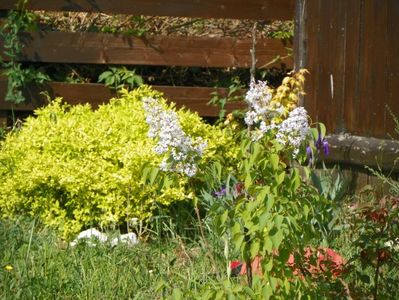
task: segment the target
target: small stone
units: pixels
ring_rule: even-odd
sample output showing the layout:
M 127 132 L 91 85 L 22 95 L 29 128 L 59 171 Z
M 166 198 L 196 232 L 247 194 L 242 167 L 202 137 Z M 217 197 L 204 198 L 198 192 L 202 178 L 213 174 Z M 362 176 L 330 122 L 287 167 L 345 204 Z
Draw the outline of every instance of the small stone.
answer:
M 139 243 L 138 239 L 136 234 L 131 232 L 131 233 L 124 234 L 119 236 L 119 237 L 114 238 L 111 242 L 111 246 L 116 246 L 121 243 L 125 244 L 129 246 L 133 246 Z
M 108 240 L 107 236 L 96 229 L 94 228 L 90 228 L 79 233 L 79 234 L 76 239 L 71 242 L 70 245 L 72 247 L 76 246 L 78 244 L 79 240 L 85 240 L 89 246 L 93 247 L 97 244 L 93 242 L 96 241 L 104 243 Z

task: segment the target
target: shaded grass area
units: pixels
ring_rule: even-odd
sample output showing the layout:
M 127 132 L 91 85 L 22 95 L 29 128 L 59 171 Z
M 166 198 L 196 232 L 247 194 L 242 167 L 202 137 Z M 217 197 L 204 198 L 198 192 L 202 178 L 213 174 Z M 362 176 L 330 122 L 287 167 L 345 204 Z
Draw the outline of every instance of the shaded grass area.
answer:
M 90 247 L 85 244 L 80 244 L 75 248 L 70 248 L 67 243 L 60 241 L 53 232 L 30 220 L 20 219 L 16 221 L 0 221 L 0 299 L 160 299 L 171 293 L 173 288 L 195 291 L 211 277 L 217 279 L 209 259 L 198 244 L 184 245 L 179 239 L 145 243 L 132 247 L 121 245 L 113 248 L 106 244 Z

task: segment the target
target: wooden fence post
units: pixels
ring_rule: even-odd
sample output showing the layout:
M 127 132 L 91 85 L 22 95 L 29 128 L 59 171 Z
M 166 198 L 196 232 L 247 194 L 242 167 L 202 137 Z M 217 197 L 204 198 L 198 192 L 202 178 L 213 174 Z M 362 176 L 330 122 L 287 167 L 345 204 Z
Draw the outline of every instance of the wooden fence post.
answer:
M 295 12 L 294 45 L 294 70 L 297 71 L 305 67 L 306 63 L 306 52 L 307 38 L 306 34 L 305 25 L 307 15 L 306 10 L 306 0 L 297 0 L 296 3 Z M 299 102 L 299 106 L 304 106 L 304 96 L 301 96 Z

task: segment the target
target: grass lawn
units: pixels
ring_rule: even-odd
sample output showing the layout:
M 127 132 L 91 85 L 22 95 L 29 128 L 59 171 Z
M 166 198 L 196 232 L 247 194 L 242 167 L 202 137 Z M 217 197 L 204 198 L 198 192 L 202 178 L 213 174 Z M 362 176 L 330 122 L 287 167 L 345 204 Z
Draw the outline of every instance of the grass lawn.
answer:
M 173 288 L 188 289 L 194 291 L 211 277 L 216 280 L 216 272 L 212 267 L 210 260 L 199 245 L 186 246 L 180 239 L 143 243 L 133 247 L 122 245 L 113 248 L 109 245 L 88 246 L 82 243 L 74 248 L 56 238 L 54 233 L 32 221 L 20 219 L 16 222 L 6 221 L 0 221 L 0 299 L 156 299 L 163 298 L 164 294 L 170 294 Z

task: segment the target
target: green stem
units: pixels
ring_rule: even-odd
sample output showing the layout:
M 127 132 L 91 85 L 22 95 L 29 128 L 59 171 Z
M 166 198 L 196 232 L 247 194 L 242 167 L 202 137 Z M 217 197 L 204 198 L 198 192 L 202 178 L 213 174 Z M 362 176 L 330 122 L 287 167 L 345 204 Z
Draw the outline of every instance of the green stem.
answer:
M 374 284 L 373 299 L 376 300 L 377 300 L 378 292 L 378 288 L 379 274 L 380 273 L 379 270 L 381 265 L 381 261 L 378 257 L 377 259 L 377 265 L 375 270 L 374 279 Z

